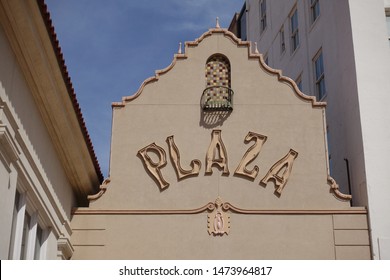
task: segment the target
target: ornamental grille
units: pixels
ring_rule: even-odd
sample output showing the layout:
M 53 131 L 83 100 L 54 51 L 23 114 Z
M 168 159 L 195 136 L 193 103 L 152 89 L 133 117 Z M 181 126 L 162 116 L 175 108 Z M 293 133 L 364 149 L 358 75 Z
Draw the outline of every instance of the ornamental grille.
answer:
M 232 110 L 232 96 L 233 92 L 230 87 L 231 87 L 230 70 L 230 62 L 224 55 L 217 54 L 210 57 L 207 61 L 205 70 L 206 88 L 203 93 L 202 98 L 202 108 L 205 110 Z

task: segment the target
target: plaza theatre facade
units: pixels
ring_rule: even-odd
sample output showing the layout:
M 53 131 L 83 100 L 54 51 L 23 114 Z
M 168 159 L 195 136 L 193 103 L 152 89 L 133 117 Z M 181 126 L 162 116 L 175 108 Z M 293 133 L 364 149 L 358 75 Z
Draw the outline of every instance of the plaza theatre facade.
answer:
M 242 42 L 225 29 L 213 28 L 194 41 L 186 42 L 184 51 L 176 54 L 170 66 L 156 72 L 155 76 L 145 80 L 136 93 L 113 105 L 112 141 L 109 178 L 104 181 L 98 194 L 89 197 L 89 207 L 73 209 L 72 228 L 73 259 L 369 259 L 371 255 L 366 209 L 362 207 L 350 207 L 350 196 L 340 192 L 337 184 L 329 175 L 326 138 L 325 105 L 301 93 L 293 81 L 265 64 L 261 55 L 246 42 Z

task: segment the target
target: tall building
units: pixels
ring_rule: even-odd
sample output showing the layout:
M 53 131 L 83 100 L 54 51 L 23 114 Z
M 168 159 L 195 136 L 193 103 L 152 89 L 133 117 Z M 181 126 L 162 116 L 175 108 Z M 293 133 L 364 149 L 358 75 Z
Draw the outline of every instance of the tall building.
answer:
M 317 100 L 326 102 L 327 135 L 330 171 L 344 192 L 352 194 L 352 205 L 368 207 L 370 230 L 372 245 L 372 258 L 377 259 L 390 259 L 390 174 L 387 169 L 390 156 L 390 111 L 387 106 L 390 102 L 390 0 L 325 0 L 246 0 L 240 13 L 236 14 L 229 29 L 242 39 L 256 43 L 259 51 L 268 65 L 273 68 L 282 70 L 283 74 L 295 80 L 300 90 L 307 95 L 315 96 Z
M 70 259 L 74 251 L 72 242 L 71 213 L 73 207 L 88 205 L 87 196 L 98 191 L 102 176 L 80 110 L 45 4 L 41 0 L 35 1 L 15 0 L 11 1 L 1 0 L 0 5 L 0 190 L 0 259 Z

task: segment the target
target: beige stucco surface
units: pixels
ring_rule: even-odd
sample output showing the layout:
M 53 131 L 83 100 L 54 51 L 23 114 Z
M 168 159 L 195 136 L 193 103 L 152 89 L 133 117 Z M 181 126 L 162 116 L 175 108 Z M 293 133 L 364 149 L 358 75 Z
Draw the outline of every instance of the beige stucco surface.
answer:
M 353 224 L 343 229 L 345 217 L 360 215 L 356 223 L 365 218 L 364 208 L 351 208 L 348 201 L 335 194 L 328 180 L 324 106 L 298 92 L 292 81 L 262 63 L 260 55 L 252 53 L 248 44 L 243 44 L 230 33 L 221 29 L 212 29 L 195 42 L 186 44 L 185 54 L 176 55 L 172 65 L 144 82 L 136 94 L 113 105 L 113 119 L 110 170 L 110 181 L 104 194 L 99 198 L 90 202 L 89 208 L 76 208 L 72 221 L 74 252 L 74 258 L 197 259 L 336 259 L 334 220 L 340 230 L 354 228 Z M 232 112 L 204 113 L 199 104 L 205 85 L 205 64 L 210 55 L 221 53 L 229 59 L 231 67 L 231 86 L 234 92 Z M 230 216 L 230 231 L 228 235 L 214 236 L 207 233 L 207 210 L 189 214 L 185 211 L 197 209 L 215 201 L 218 197 L 240 210 L 229 210 L 225 213 Z M 170 186 L 161 190 L 147 170 L 137 151 L 153 143 L 165 150 L 168 162 L 160 171 Z M 266 186 L 259 184 L 270 168 L 288 153 L 292 149 L 299 154 L 294 161 L 291 174 L 281 194 L 277 196 L 272 179 Z M 259 167 L 259 173 L 253 181 L 233 173 L 254 141 L 246 144 L 244 140 L 249 131 L 268 137 L 259 154 L 247 168 Z M 229 176 L 214 166 L 212 174 L 205 174 L 206 158 L 213 130 L 220 130 L 228 159 Z M 172 135 L 180 153 L 180 164 L 185 169 L 190 169 L 190 160 L 198 159 L 202 165 L 198 176 L 178 180 L 170 158 L 166 138 Z M 366 225 L 357 232 L 358 245 L 368 245 L 359 241 L 368 234 Z M 352 245 L 344 243 L 341 230 L 339 245 Z M 154 162 L 159 162 L 156 155 L 148 153 Z M 363 251 L 361 258 L 367 258 L 367 251 Z M 162 214 L 161 210 L 177 212 Z
M 91 236 L 95 233 L 88 233 L 88 238 L 83 240 L 84 233 L 74 232 L 74 244 L 84 243 L 88 241 L 90 245 L 103 245 L 83 249 L 88 258 L 94 259 L 103 256 L 122 259 L 130 258 L 143 259 L 255 259 L 260 258 L 283 259 L 295 259 L 298 251 L 302 258 L 312 258 L 325 259 L 334 258 L 333 241 L 333 233 L 327 229 L 331 227 L 332 219 L 328 216 L 317 217 L 313 216 L 304 218 L 306 223 L 302 223 L 302 217 L 292 216 L 287 219 L 281 216 L 264 215 L 266 216 L 232 215 L 232 224 L 234 228 L 228 236 L 219 237 L 209 236 L 205 229 L 207 215 L 200 214 L 188 217 L 184 215 L 178 216 L 137 216 L 103 217 L 99 217 L 98 222 L 107 224 L 107 230 L 102 233 L 96 230 L 96 235 L 105 236 L 103 240 L 97 236 L 93 240 Z M 73 256 L 85 258 L 85 255 L 78 255 L 78 249 Z M 303 244 L 308 250 L 301 251 Z M 316 237 L 308 239 L 309 236 Z M 121 223 L 121 227 L 116 226 Z M 288 231 L 288 236 L 284 233 Z
M 65 65 L 59 58 L 58 41 L 54 42 L 54 28 L 49 28 L 51 22 L 43 1 L 26 1 L 22 0 L 6 1 L 0 0 L 0 187 L 0 237 L 0 259 L 69 259 L 74 251 L 70 241 L 72 233 L 70 222 L 73 207 L 87 201 L 86 196 L 96 190 L 99 185 L 99 170 L 95 167 L 92 146 L 84 136 L 87 131 L 82 125 L 81 113 L 74 107 L 77 103 L 76 97 L 71 94 L 64 71 Z M 27 231 L 24 226 L 25 217 L 30 217 Z M 41 241 L 41 246 L 36 246 L 35 237 Z M 41 229 L 42 234 L 39 238 L 37 228 Z

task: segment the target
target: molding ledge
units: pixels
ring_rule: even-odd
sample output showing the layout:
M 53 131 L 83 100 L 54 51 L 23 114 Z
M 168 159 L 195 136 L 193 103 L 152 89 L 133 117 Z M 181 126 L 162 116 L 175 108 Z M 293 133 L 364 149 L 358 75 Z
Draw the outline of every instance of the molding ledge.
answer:
M 20 152 L 8 129 L 6 125 L 0 123 L 0 152 L 6 160 L 8 166 L 9 165 L 18 160 Z
M 79 208 L 74 208 L 72 211 L 72 215 L 184 215 L 199 214 L 205 212 L 210 212 L 216 209 L 218 198 L 217 198 L 216 202 L 209 202 L 204 206 L 194 209 L 101 209 Z M 223 211 L 227 212 L 228 211 L 239 214 L 266 215 L 323 215 L 346 214 L 367 214 L 367 209 L 363 207 L 352 207 L 341 209 L 245 209 L 237 207 L 228 202 L 221 203 Z
M 65 260 L 69 260 L 72 256 L 74 252 L 74 249 L 69 239 L 64 237 L 60 237 L 57 242 L 58 252 L 58 258 Z

